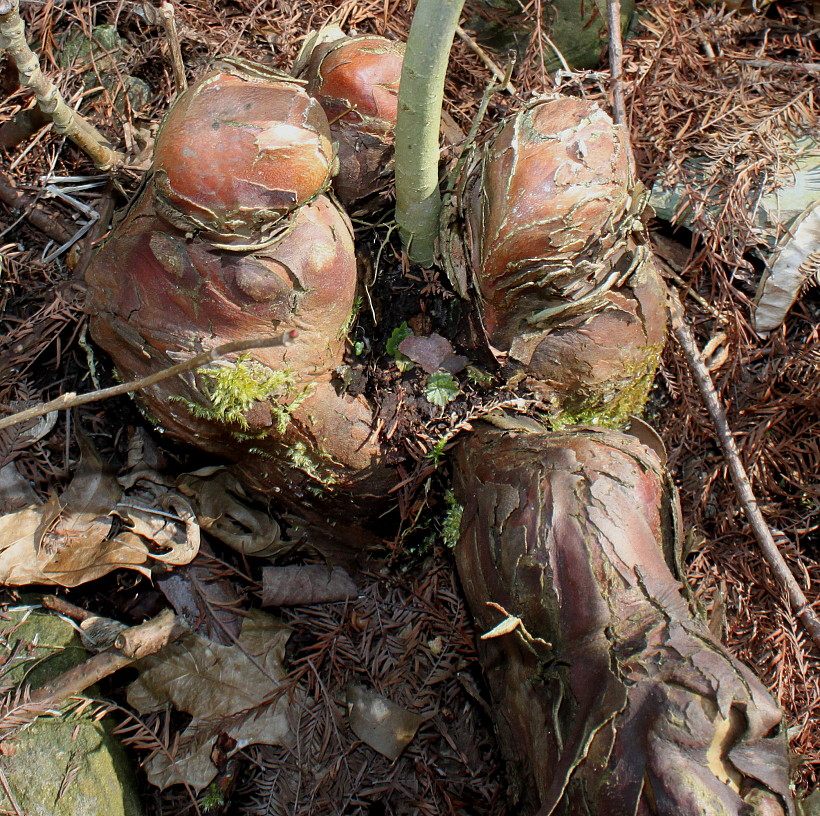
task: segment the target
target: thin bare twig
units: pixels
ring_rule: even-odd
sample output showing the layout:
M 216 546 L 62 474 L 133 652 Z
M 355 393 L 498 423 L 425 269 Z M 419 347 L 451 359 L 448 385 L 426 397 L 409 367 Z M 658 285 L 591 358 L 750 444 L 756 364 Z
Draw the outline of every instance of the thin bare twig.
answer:
M 33 91 L 41 110 L 54 122 L 54 127 L 57 132 L 66 136 L 88 155 L 99 169 L 108 170 L 122 164 L 125 158 L 123 154 L 115 151 L 105 137 L 89 122 L 70 108 L 56 87 L 46 78 L 41 69 L 37 55 L 32 52 L 26 40 L 24 23 L 19 13 L 19 0 L 0 0 L 0 50 L 5 50 L 18 71 L 20 83 Z
M 69 392 L 50 401 L 14 414 L 0 420 L 0 430 L 4 429 L 47 414 L 52 411 L 66 409 L 140 390 L 177 375 L 200 367 L 228 354 L 254 349 L 287 345 L 298 336 L 298 331 L 291 330 L 274 337 L 229 342 L 148 376 L 115 386 L 79 395 L 74 392 Z
M 187 82 L 181 49 L 174 8 L 172 4 L 166 1 L 161 4 L 159 11 L 159 15 L 165 29 L 168 39 L 177 93 L 181 93 L 187 89 Z
M 613 100 L 613 117 L 616 124 L 627 125 L 622 69 L 623 57 L 623 49 L 621 31 L 621 11 L 620 0 L 607 0 L 609 39 L 609 59 L 612 82 Z
M 673 332 L 682 350 L 714 424 L 717 436 L 723 450 L 738 497 L 766 562 L 778 587 L 787 594 L 793 614 L 798 618 L 816 646 L 820 647 L 820 622 L 778 548 L 757 502 L 726 416 L 710 374 L 703 361 L 691 329 L 686 321 L 684 309 L 676 294 L 670 290 L 669 298 Z
M 6 775 L 1 766 L 0 769 L 0 785 L 2 785 L 3 789 L 13 808 L 15 816 L 25 816 L 15 798 L 10 786 Z
M 722 324 L 726 324 L 726 317 L 723 315 L 682 278 L 671 264 L 656 253 L 655 260 L 661 268 L 663 275 L 671 279 L 678 288 L 687 296 L 692 297 L 701 307 L 712 315 L 716 320 Z
M 512 95 L 516 93 L 515 87 L 509 80 L 507 73 L 498 66 L 487 53 L 460 25 L 456 25 L 456 34 L 468 47 L 472 51 L 477 55 L 482 62 L 490 71 L 498 82 L 503 83 L 500 89 Z

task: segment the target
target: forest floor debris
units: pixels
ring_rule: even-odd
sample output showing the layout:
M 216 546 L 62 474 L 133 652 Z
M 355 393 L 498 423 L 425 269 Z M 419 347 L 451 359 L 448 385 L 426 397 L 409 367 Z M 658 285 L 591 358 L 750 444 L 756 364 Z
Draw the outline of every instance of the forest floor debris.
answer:
M 752 217 L 761 194 L 788 179 L 797 155 L 793 135 L 817 123 L 816 53 L 808 4 L 786 1 L 749 15 L 677 0 L 653 0 L 642 6 L 635 33 L 624 41 L 623 80 L 626 110 L 641 176 L 648 186 L 661 177 L 683 186 L 691 214 L 685 229 L 655 221 L 658 253 L 693 294 L 685 303 L 701 348 L 722 334 L 712 373 L 757 499 L 794 574 L 813 608 L 820 602 L 820 336 L 820 302 L 817 287 L 805 290 L 782 325 L 765 339 L 755 335 L 749 314 L 769 239 Z M 293 677 L 308 690 L 299 717 L 306 736 L 296 747 L 252 746 L 241 751 L 238 780 L 226 770 L 212 785 L 252 813 L 274 813 L 269 799 L 285 790 L 293 813 L 337 813 L 341 796 L 351 812 L 383 814 L 382 799 L 406 813 L 502 813 L 503 780 L 486 721 L 482 721 L 470 625 L 455 587 L 447 551 L 431 544 L 437 562 L 405 551 L 439 535 L 446 509 L 436 464 L 455 432 L 484 410 L 479 387 L 439 413 L 424 399 L 424 378 L 418 378 L 414 398 L 399 393 L 390 423 L 410 462 L 396 498 L 402 523 L 388 574 L 369 572 L 356 601 L 293 608 L 283 615 L 294 631 L 288 648 Z M 787 712 L 798 790 L 809 791 L 820 781 L 820 722 L 812 715 L 820 698 L 820 660 L 787 603 L 762 580 L 765 570 L 692 375 L 678 347 L 669 343 L 650 405 L 651 420 L 662 434 L 681 494 L 689 549 L 687 572 L 713 627 L 735 653 L 752 664 Z M 86 341 L 78 269 L 90 249 L 89 233 L 59 258 L 44 262 L 68 235 L 82 228 L 81 213 L 64 200 L 43 195 L 51 177 L 87 176 L 95 171 L 74 148 L 45 127 L 2 152 L 2 172 L 27 199 L 0 203 L 0 404 L 15 409 L 112 381 L 110 369 Z M 140 6 L 84 3 L 25 7 L 29 41 L 65 95 L 116 143 L 122 134 L 129 152 L 147 151 L 176 87 L 165 29 Z M 232 4 L 174 4 L 188 77 L 196 76 L 215 53 L 227 53 L 290 67 L 306 32 L 326 22 L 404 39 L 409 25 L 409 4 L 356 0 L 269 6 L 242 0 Z M 126 466 L 128 439 L 124 429 L 141 421 L 131 400 L 120 399 L 59 414 L 52 429 L 42 437 L 28 427 L 0 432 L 0 466 L 11 462 L 44 501 L 68 488 L 81 457 L 71 426 L 78 421 L 106 459 Z M 337 725 L 347 685 L 366 678 L 369 689 L 429 715 L 395 765 L 376 757 Z M 70 596 L 91 610 L 129 622 L 157 612 L 166 601 L 136 576 L 118 574 Z M 446 88 L 446 107 L 455 124 L 466 134 L 492 74 L 468 38 L 454 44 Z M 115 73 L 87 84 L 88 65 L 60 66 L 58 57 L 68 31 L 115 24 L 124 45 Z M 519 93 L 558 90 L 604 100 L 607 75 L 590 71 L 546 75 L 540 50 L 533 44 L 518 62 L 512 78 Z M 440 281 L 411 281 L 406 270 L 379 268 L 380 251 L 372 274 L 378 286 L 402 284 L 405 301 L 415 300 L 414 335 L 431 339 L 445 315 Z M 210 570 L 235 581 L 245 599 L 262 589 L 257 567 L 222 551 L 207 557 Z M 134 746 L 166 751 L 170 714 L 153 713 L 123 726 Z M 0 61 L 0 122 L 22 116 L 31 106 L 30 94 L 18 89 L 8 62 Z M 356 339 L 381 353 L 396 324 L 382 313 L 368 325 L 366 304 Z M 206 463 L 170 446 L 151 455 L 178 472 Z M 190 801 L 177 787 L 152 803 L 153 813 L 180 812 Z M 483 132 L 517 105 L 507 94 L 491 98 Z M 153 90 L 141 107 L 133 107 L 125 76 L 137 77 Z M 390 229 L 357 223 L 357 234 L 390 249 Z M 95 189 L 81 199 L 99 213 L 114 203 L 113 191 Z M 140 172 L 129 168 L 120 178 L 128 193 L 136 190 Z M 56 228 L 50 236 L 37 228 L 43 212 Z M 536 1 L 524 11 L 533 23 L 542 10 Z M 389 391 L 401 380 L 397 372 L 379 385 Z M 488 8 L 483 16 L 503 20 L 502 12 Z M 106 690 L 124 703 L 122 687 Z

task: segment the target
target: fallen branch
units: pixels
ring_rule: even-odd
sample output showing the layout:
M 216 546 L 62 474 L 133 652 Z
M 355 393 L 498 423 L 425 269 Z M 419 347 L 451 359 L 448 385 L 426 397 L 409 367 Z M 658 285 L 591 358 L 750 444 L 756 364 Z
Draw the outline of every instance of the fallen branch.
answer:
M 121 668 L 143 657 L 157 652 L 166 645 L 177 640 L 190 630 L 180 623 L 171 610 L 165 610 L 154 618 L 142 624 L 123 630 L 117 637 L 113 648 L 105 650 L 63 673 L 51 681 L 31 692 L 30 701 L 32 706 L 54 707 L 70 697 L 77 694 Z
M 788 596 L 792 612 L 800 621 L 815 644 L 820 648 L 820 622 L 783 557 L 761 512 L 727 420 L 727 416 L 716 391 L 711 376 L 702 359 L 691 329 L 686 321 L 683 306 L 675 293 L 670 290 L 669 297 L 673 332 L 685 356 L 714 424 L 717 436 L 723 450 L 737 494 L 760 548 L 761 554 L 769 567 L 776 583 Z
M 622 73 L 623 49 L 621 31 L 621 13 L 620 0 L 607 0 L 609 39 L 609 59 L 612 82 L 613 98 L 613 118 L 616 124 L 626 125 L 626 114 Z
M 52 411 L 67 409 L 140 390 L 177 375 L 203 366 L 228 354 L 255 349 L 287 345 L 298 336 L 298 331 L 291 330 L 274 337 L 229 342 L 148 376 L 115 386 L 79 395 L 74 392 L 69 392 L 49 401 L 0 419 L 0 430 L 46 415 Z
M 46 595 L 41 600 L 41 605 L 45 608 L 58 613 L 79 623 L 96 616 L 94 614 L 60 597 L 52 595 Z
M 55 86 L 45 76 L 41 70 L 38 57 L 31 50 L 26 41 L 24 24 L 19 12 L 19 0 L 0 0 L 0 50 L 6 51 L 19 72 L 19 80 L 22 85 L 32 90 L 42 111 L 54 122 L 54 127 L 57 132 L 66 136 L 88 155 L 99 169 L 108 170 L 122 164 L 125 158 L 124 154 L 115 151 L 102 134 L 84 118 L 71 109 Z
M 51 214 L 32 196 L 18 190 L 10 178 L 0 170 L 0 200 L 12 209 L 20 212 L 22 216 L 33 226 L 50 238 L 60 244 L 64 244 L 72 239 L 74 232 L 62 223 L 61 219 Z

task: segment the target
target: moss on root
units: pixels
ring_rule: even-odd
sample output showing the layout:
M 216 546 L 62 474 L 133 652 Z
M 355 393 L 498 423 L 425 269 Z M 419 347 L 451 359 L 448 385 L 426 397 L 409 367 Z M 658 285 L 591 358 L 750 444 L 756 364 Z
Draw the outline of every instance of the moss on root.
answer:
M 292 465 L 299 470 L 303 472 L 313 480 L 324 486 L 332 485 L 336 480 L 335 476 L 329 471 L 323 472 L 323 463 L 320 461 L 316 462 L 315 452 L 309 450 L 305 443 L 298 442 L 288 448 L 288 457 Z M 326 454 L 323 455 L 329 460 Z
M 245 414 L 258 402 L 267 402 L 277 431 L 283 434 L 289 424 L 292 413 L 310 393 L 310 386 L 297 389 L 294 373 L 287 369 L 274 370 L 253 359 L 248 355 L 243 355 L 231 362 L 218 362 L 199 371 L 203 383 L 202 390 L 208 401 L 207 406 L 180 398 L 195 416 L 215 420 L 227 424 L 235 424 L 246 430 L 250 427 Z
M 663 343 L 651 346 L 643 347 L 642 361 L 625 372 L 626 377 L 622 386 L 613 391 L 611 384 L 605 384 L 595 389 L 590 389 L 578 394 L 576 398 L 568 400 L 562 405 L 559 412 L 550 419 L 552 430 L 561 430 L 569 426 L 590 425 L 615 429 L 623 428 L 628 422 L 631 416 L 641 416 L 654 381 L 663 348 Z

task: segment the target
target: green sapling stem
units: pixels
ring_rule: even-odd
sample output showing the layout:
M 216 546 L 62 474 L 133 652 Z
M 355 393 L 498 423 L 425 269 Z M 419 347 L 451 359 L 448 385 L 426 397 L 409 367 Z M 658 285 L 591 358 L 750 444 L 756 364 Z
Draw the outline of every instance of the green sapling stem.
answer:
M 396 205 L 396 218 L 403 244 L 411 260 L 426 266 L 432 265 L 435 257 L 435 240 L 438 232 L 441 203 L 438 174 L 440 121 L 445 78 L 451 48 L 464 0 L 418 0 L 410 29 L 399 89 L 395 155 Z

